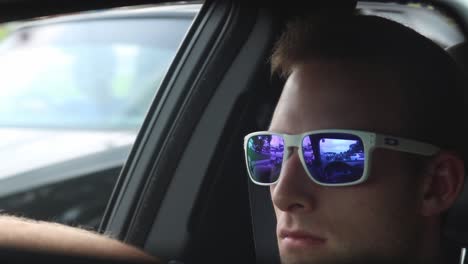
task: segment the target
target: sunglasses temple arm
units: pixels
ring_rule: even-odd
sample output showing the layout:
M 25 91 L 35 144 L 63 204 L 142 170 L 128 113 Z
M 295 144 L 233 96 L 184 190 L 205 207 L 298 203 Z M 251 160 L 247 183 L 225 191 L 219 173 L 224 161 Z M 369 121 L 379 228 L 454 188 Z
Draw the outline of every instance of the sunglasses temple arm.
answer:
M 379 134 L 377 134 L 375 141 L 375 146 L 388 149 L 405 152 L 415 154 L 429 156 L 436 154 L 440 150 L 435 146 L 430 144 L 408 139 L 397 137 Z

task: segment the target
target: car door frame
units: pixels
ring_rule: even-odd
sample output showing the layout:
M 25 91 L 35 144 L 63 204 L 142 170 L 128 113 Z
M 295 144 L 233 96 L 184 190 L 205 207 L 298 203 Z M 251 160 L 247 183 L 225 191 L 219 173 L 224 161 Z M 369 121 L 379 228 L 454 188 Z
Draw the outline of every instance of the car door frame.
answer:
M 123 170 L 103 221 L 102 230 L 130 243 L 139 246 L 160 257 L 186 259 L 189 248 L 193 246 L 191 230 L 198 211 L 203 211 L 203 192 L 213 179 L 211 166 L 221 138 L 229 135 L 225 128 L 231 115 L 242 110 L 243 106 L 238 101 L 255 82 L 255 75 L 261 70 L 267 69 L 267 58 L 273 42 L 275 27 L 270 14 L 259 6 L 252 6 L 238 1 L 207 1 L 194 22 L 160 89 L 161 93 L 156 98 L 143 125 L 127 163 Z M 248 210 L 248 200 L 246 200 L 245 209 Z M 240 175 L 247 179 L 244 171 Z M 268 81 L 265 74 L 261 78 Z

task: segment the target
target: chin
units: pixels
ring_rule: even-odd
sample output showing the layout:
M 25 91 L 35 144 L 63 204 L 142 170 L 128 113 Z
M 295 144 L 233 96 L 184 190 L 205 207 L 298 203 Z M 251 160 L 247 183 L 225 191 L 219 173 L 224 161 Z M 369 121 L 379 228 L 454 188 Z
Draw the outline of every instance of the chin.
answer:
M 416 262 L 411 261 L 407 258 L 402 258 L 401 256 L 387 257 L 381 256 L 377 256 L 374 254 L 365 254 L 358 256 L 342 255 L 338 254 L 334 254 L 330 252 L 313 252 L 315 253 L 307 252 L 284 252 L 280 251 L 281 260 L 281 264 L 397 264 L 413 264 Z
M 335 255 L 323 252 L 316 252 L 318 251 L 313 252 L 305 250 L 280 250 L 281 262 L 283 264 L 316 264 L 314 263 L 320 264 L 337 263 L 337 256 Z
M 336 260 L 332 260 L 332 259 L 328 257 L 310 256 L 287 255 L 285 256 L 281 255 L 281 264 L 329 264 L 333 263 L 334 264 L 340 263 L 341 264 L 340 262 L 336 262 Z

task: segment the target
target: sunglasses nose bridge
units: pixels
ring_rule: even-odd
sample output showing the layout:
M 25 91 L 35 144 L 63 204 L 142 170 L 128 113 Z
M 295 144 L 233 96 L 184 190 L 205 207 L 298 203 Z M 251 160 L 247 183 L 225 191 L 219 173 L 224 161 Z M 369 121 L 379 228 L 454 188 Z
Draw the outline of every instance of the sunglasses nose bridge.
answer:
M 302 138 L 301 135 L 284 135 L 283 138 L 284 138 L 285 148 L 293 147 L 298 148 L 302 147 L 301 146 L 301 142 Z
M 292 146 L 288 146 L 290 147 L 286 147 L 285 152 L 286 152 L 285 155 L 285 160 L 287 160 L 293 155 L 294 151 L 294 150 L 298 150 L 298 147 Z
M 293 154 L 295 149 L 296 150 L 297 150 L 299 155 L 299 153 L 301 145 L 301 139 L 302 139 L 301 135 L 284 135 L 283 138 L 284 138 L 285 148 L 285 160 L 289 159 Z

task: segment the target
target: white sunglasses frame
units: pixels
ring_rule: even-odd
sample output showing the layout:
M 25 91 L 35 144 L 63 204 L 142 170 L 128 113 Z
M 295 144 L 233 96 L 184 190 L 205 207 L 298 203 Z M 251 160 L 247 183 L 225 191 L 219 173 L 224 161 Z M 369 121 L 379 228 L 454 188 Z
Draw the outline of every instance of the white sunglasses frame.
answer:
M 360 130 L 336 129 L 328 129 L 324 130 L 316 130 L 294 135 L 287 134 L 268 131 L 261 131 L 250 133 L 244 137 L 244 151 L 247 171 L 251 180 L 257 185 L 266 186 L 276 184 L 280 178 L 281 174 L 275 182 L 269 183 L 263 183 L 255 181 L 250 172 L 247 153 L 247 142 L 251 137 L 261 135 L 275 135 L 283 137 L 284 141 L 284 151 L 281 167 L 281 171 L 284 164 L 288 157 L 290 148 L 294 147 L 298 149 L 298 154 L 304 170 L 312 181 L 321 186 L 349 186 L 359 184 L 366 181 L 369 173 L 374 149 L 379 148 L 383 148 L 403 152 L 426 156 L 431 156 L 436 154 L 439 150 L 439 148 L 431 144 L 426 143 L 410 139 Z M 318 181 L 311 175 L 307 169 L 302 150 L 302 141 L 305 136 L 317 134 L 321 134 L 323 133 L 341 133 L 353 135 L 359 137 L 363 142 L 365 158 L 363 174 L 358 180 L 347 183 L 323 183 Z

